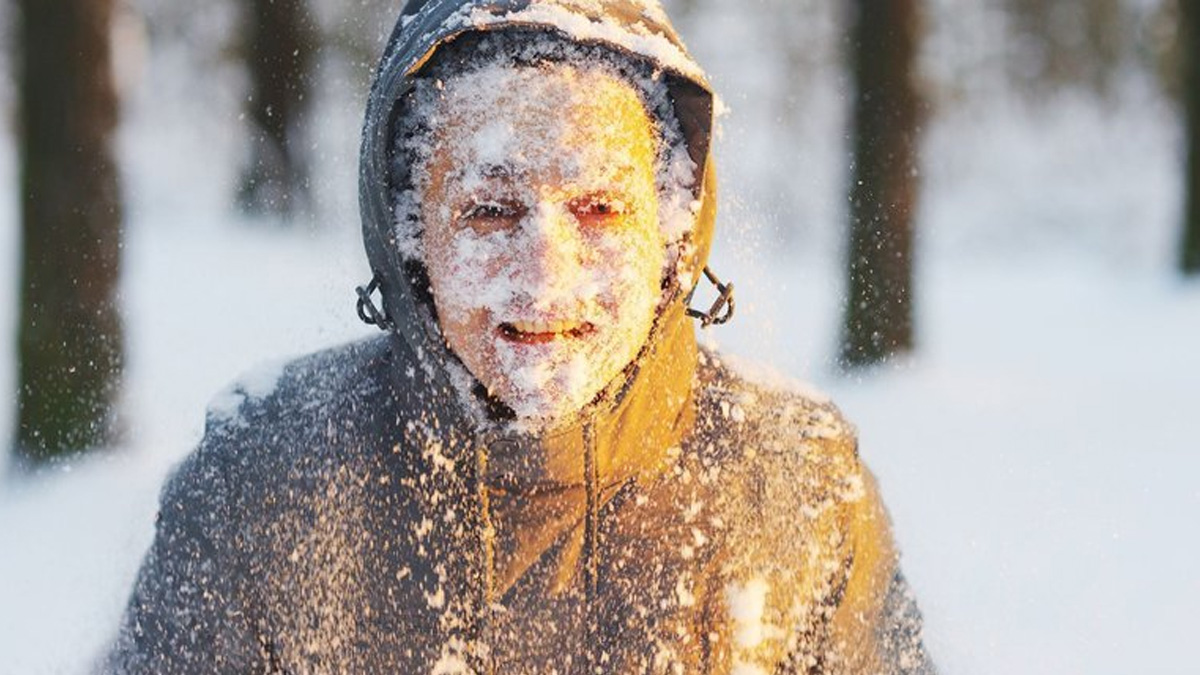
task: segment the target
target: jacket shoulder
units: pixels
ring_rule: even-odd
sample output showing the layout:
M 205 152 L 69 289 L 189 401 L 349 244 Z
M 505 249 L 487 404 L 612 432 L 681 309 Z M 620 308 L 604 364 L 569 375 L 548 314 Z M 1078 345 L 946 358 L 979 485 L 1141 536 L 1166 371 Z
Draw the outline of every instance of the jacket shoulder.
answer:
M 301 414 L 317 412 L 334 406 L 349 396 L 367 394 L 380 389 L 385 381 L 381 376 L 395 357 L 386 337 L 380 336 L 333 347 L 288 361 L 265 362 L 242 374 L 211 400 L 206 411 L 206 435 L 218 432 L 229 432 L 268 421 L 276 421 Z
M 708 352 L 701 358 L 697 425 L 705 444 L 695 452 L 702 466 L 718 468 L 720 477 L 717 502 L 731 528 L 738 529 L 741 540 L 765 539 L 759 549 L 794 556 L 798 551 L 783 552 L 797 542 L 814 541 L 813 530 L 823 530 L 821 538 L 836 537 L 850 514 L 860 508 L 869 491 L 871 477 L 859 459 L 855 429 L 830 400 L 811 388 L 755 371 L 752 366 Z
M 396 403 L 392 373 L 406 353 L 397 349 L 385 335 L 332 348 L 290 361 L 260 366 L 241 377 L 219 394 L 208 407 L 200 450 L 233 469 L 231 475 L 254 482 L 271 473 L 335 460 L 345 444 L 337 439 L 364 438 Z
M 705 350 L 701 352 L 697 377 L 697 397 L 701 423 L 711 427 L 733 427 L 736 439 L 756 441 L 764 450 L 784 451 L 800 449 L 807 443 L 846 445 L 852 448 L 856 445 L 856 430 L 829 397 L 813 387 L 755 363 Z

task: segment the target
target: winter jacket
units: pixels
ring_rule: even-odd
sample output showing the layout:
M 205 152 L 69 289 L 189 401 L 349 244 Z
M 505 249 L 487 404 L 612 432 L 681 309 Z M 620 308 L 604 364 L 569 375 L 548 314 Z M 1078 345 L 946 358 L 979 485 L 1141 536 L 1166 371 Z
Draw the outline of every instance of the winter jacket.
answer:
M 638 0 L 426 0 L 407 5 L 375 75 L 364 132 L 360 190 L 366 247 L 384 302 L 374 319 L 387 334 L 289 363 L 268 394 L 260 386 L 237 389 L 210 412 L 204 439 L 164 488 L 156 533 L 104 672 L 116 673 L 615 673 L 932 673 L 920 636 L 920 616 L 898 570 L 888 523 L 873 480 L 858 458 L 853 431 L 828 402 L 792 389 L 766 386 L 741 376 L 717 355 L 697 348 L 686 304 L 711 242 L 716 199 L 711 157 L 712 98 L 706 82 L 657 7 Z M 450 380 L 450 360 L 420 276 L 393 246 L 389 194 L 403 178 L 389 166 L 390 125 L 413 76 L 439 46 L 471 32 L 512 29 L 553 31 L 573 41 L 600 43 L 663 68 L 697 174 L 696 195 L 702 204 L 690 249 L 696 274 L 668 297 L 640 356 L 571 426 L 534 435 L 477 415 L 489 401 L 463 401 Z

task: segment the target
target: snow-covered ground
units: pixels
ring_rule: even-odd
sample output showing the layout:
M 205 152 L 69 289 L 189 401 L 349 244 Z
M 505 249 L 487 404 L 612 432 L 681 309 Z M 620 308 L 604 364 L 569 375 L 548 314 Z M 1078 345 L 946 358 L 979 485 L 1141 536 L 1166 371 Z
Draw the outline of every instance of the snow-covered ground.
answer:
M 920 350 L 909 359 L 868 375 L 844 379 L 831 366 L 841 284 L 837 258 L 843 160 L 838 77 L 813 82 L 812 115 L 794 128 L 799 162 L 763 152 L 778 138 L 761 130 L 777 115 L 754 102 L 762 83 L 720 67 L 726 59 L 715 46 L 705 58 L 732 109 L 719 150 L 728 170 L 715 268 L 738 283 L 740 316 L 710 337 L 728 350 L 763 361 L 829 390 L 860 427 L 864 455 L 881 480 L 912 581 L 927 617 L 927 640 L 944 673 L 1053 675 L 1197 672 L 1190 647 L 1200 601 L 1200 541 L 1188 534 L 1200 509 L 1200 350 L 1200 284 L 1179 281 L 1169 265 L 1178 205 L 1179 136 L 1170 109 L 1146 92 L 1104 109 L 1091 99 L 1064 97 L 1031 110 L 1016 104 L 946 110 L 932 121 L 927 139 L 919 285 Z M 236 85 L 178 84 L 177 64 L 153 64 L 128 111 L 122 140 L 131 208 L 123 285 L 130 355 L 125 408 L 129 444 L 27 481 L 0 480 L 0 675 L 78 674 L 108 639 L 150 536 L 158 487 L 167 470 L 198 440 L 206 401 L 242 370 L 370 333 L 354 316 L 352 288 L 366 277 L 353 206 L 357 102 L 346 90 L 354 79 L 333 67 L 326 76 L 336 84 L 321 100 L 319 224 L 287 232 L 268 223 L 248 223 L 222 205 L 231 192 L 238 157 Z M 13 139 L 4 134 L 0 149 L 0 389 L 14 391 L 15 284 L 19 250 Z M 0 438 L 11 437 L 12 395 L 0 400 Z M 781 207 L 769 195 L 789 185 L 804 195 Z M 772 172 L 783 177 L 768 187 L 755 183 Z

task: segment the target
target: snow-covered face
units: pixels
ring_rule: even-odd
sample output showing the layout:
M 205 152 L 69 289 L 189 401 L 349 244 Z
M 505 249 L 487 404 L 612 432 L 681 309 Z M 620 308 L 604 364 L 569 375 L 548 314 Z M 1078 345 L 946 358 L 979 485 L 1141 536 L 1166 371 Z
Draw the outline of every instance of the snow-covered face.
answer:
M 655 168 L 655 129 L 633 87 L 603 72 L 565 65 L 518 67 L 495 65 L 446 81 L 431 122 L 433 145 L 427 162 L 428 180 L 420 205 L 426 262 L 443 337 L 474 377 L 527 423 L 543 428 L 566 422 L 617 377 L 644 346 L 658 310 L 666 253 L 659 215 Z

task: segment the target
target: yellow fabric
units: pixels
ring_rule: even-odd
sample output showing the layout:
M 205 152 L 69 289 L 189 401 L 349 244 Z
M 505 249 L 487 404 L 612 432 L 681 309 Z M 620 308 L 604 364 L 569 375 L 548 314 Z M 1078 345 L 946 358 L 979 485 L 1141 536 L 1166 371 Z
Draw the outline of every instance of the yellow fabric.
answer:
M 695 410 L 691 397 L 697 359 L 694 323 L 686 314 L 686 293 L 681 293 L 665 309 L 640 360 L 639 369 L 624 396 L 609 403 L 601 401 L 593 412 L 597 482 L 603 503 L 629 478 L 648 485 L 668 467 L 668 449 L 679 446 L 693 425 Z M 584 469 L 584 432 L 582 423 L 537 440 L 531 444 L 516 444 L 488 461 L 496 483 L 508 483 L 507 487 L 493 484 L 490 501 L 494 533 L 495 591 L 500 597 L 570 529 L 573 542 L 580 542 L 586 508 Z M 711 246 L 716 210 L 713 169 L 710 161 L 707 167 L 688 266 L 695 270 L 691 284 L 698 279 Z M 570 585 L 580 562 L 577 546 L 566 546 L 557 575 L 560 589 Z M 535 478 L 538 485 L 525 489 L 512 489 L 511 474 Z
M 852 556 L 843 598 L 833 618 L 833 635 L 835 644 L 845 660 L 845 673 L 871 673 L 882 672 L 878 647 L 881 617 L 888 590 L 897 568 L 897 554 L 891 536 L 889 520 L 879 495 L 876 481 L 864 467 L 862 473 L 864 496 L 860 500 L 845 505 L 844 526 L 848 534 L 847 555 Z

